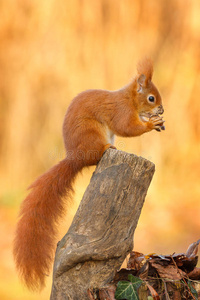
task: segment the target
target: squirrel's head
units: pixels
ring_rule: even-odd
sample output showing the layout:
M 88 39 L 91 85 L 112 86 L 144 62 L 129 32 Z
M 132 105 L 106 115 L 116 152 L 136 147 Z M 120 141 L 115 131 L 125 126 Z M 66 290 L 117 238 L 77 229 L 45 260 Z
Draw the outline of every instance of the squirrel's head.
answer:
M 138 69 L 138 74 L 136 78 L 137 90 L 137 104 L 139 113 L 151 115 L 163 114 L 164 110 L 162 104 L 162 100 L 160 95 L 157 89 L 153 83 L 152 81 L 153 69 L 153 65 L 150 59 L 145 59 L 139 63 L 138 66 L 137 71 Z

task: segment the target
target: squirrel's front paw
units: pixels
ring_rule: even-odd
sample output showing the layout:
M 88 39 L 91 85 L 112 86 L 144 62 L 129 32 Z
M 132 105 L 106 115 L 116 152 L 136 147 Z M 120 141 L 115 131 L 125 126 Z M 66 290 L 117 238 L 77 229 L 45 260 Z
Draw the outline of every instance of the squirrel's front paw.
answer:
M 148 125 L 152 128 L 150 129 L 154 129 L 158 131 L 165 130 L 164 122 L 166 122 L 158 115 L 154 115 L 152 116 L 151 116 L 148 123 L 149 123 Z

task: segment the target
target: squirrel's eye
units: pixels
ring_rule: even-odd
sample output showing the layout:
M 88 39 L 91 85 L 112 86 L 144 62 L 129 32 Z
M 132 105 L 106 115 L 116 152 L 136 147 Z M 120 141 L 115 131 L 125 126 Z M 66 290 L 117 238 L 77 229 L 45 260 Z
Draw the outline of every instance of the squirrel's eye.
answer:
M 147 97 L 149 98 L 147 98 L 149 102 L 154 103 L 155 101 L 155 97 L 151 95 L 149 96 Z

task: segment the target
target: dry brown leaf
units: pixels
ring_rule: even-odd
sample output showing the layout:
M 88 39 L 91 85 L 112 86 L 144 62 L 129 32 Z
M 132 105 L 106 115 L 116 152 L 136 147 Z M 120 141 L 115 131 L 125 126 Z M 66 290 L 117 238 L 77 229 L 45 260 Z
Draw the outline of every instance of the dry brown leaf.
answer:
M 120 270 L 116 272 L 115 276 L 113 280 L 114 283 L 117 283 L 119 281 L 124 281 L 122 280 L 128 281 L 128 275 L 130 274 L 134 276 L 136 276 L 137 272 L 136 270 L 132 270 L 123 268 L 123 269 Z
M 187 274 L 190 279 L 195 280 L 200 280 L 200 268 L 195 268 L 194 270 Z
M 100 289 L 99 292 L 99 296 L 100 300 L 115 300 L 115 295 L 116 287 L 114 285 L 110 285 L 106 288 Z
M 138 272 L 137 272 L 136 276 L 140 278 L 142 280 L 146 280 L 148 276 L 149 268 L 149 263 L 147 260 L 146 262 Z
M 166 266 L 170 264 L 171 262 L 171 257 L 167 256 L 159 255 L 154 255 L 156 254 L 152 255 L 149 257 L 149 261 L 150 263 L 152 262 L 157 263 L 161 265 Z
M 127 264 L 127 268 L 137 270 L 137 271 L 140 270 L 140 269 L 144 264 L 146 260 L 144 254 L 134 251 L 133 250 L 130 254 L 130 256 L 129 260 Z
M 149 284 L 148 283 L 147 281 L 146 284 L 154 300 L 160 300 L 160 298 L 158 294 L 153 287 Z
M 173 265 L 163 266 L 158 263 L 151 262 L 151 266 L 155 268 L 162 279 L 163 278 L 174 280 L 180 280 L 187 275 L 186 274 L 186 273 L 180 269 Z
M 186 256 L 189 258 L 197 256 L 198 252 L 198 246 L 200 242 L 200 238 L 198 241 L 191 244 L 188 248 L 186 252 Z

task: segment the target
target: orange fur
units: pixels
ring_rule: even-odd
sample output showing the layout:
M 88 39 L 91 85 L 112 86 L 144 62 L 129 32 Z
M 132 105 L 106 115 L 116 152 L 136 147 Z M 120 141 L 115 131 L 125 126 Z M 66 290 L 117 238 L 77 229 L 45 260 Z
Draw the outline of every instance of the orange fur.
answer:
M 60 218 L 64 215 L 65 207 L 70 201 L 71 195 L 73 191 L 72 185 L 77 173 L 82 170 L 85 166 L 96 165 L 107 148 L 112 146 L 114 134 L 126 137 L 137 136 L 149 131 L 160 128 L 163 124 L 163 120 L 158 114 L 163 112 L 161 97 L 155 86 L 151 81 L 153 71 L 153 67 L 149 60 L 144 60 L 138 67 L 138 74 L 132 82 L 123 88 L 117 91 L 95 90 L 88 90 L 79 94 L 72 102 L 69 107 L 66 114 L 63 127 L 63 134 L 66 151 L 66 158 L 36 180 L 31 186 L 31 190 L 29 194 L 22 204 L 14 242 L 14 256 L 17 268 L 23 280 L 28 287 L 33 289 L 43 287 L 45 280 L 45 275 L 49 274 L 50 267 L 56 242 L 56 228 Z M 145 122 L 141 117 L 144 113 L 158 116 Z M 155 103 L 150 103 L 147 99 L 149 94 L 155 96 Z
M 146 58 L 144 59 L 138 63 L 137 68 L 138 74 L 141 75 L 139 74 L 144 74 L 146 76 L 147 80 L 152 80 L 153 72 L 153 65 L 152 61 L 148 58 Z
M 49 269 L 52 259 L 53 251 L 55 247 L 54 243 L 56 236 L 56 227 L 59 217 L 63 216 L 64 209 L 65 205 L 63 195 L 67 196 L 69 201 L 72 191 L 73 193 L 72 183 L 77 171 L 81 170 L 81 165 L 75 164 L 77 165 L 70 164 L 68 160 L 65 159 L 62 161 L 40 177 L 30 186 L 31 191 L 22 204 L 20 215 L 21 217 L 18 223 L 16 231 L 16 236 L 14 242 L 14 254 L 17 268 L 19 271 L 22 278 L 28 287 L 33 289 L 45 286 L 44 284 L 45 275 L 49 273 Z

